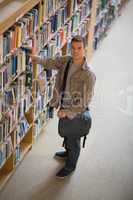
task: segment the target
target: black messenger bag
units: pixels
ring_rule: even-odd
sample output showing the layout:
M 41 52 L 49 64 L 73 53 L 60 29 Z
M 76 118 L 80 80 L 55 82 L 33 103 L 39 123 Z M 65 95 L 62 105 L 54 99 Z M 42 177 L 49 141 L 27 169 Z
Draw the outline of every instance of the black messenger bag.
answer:
M 67 117 L 59 119 L 58 130 L 60 136 L 63 137 L 82 137 L 87 135 L 88 134 L 91 127 L 92 120 L 90 114 L 90 113 L 87 109 L 85 112 L 78 114 L 72 119 L 67 118 Z

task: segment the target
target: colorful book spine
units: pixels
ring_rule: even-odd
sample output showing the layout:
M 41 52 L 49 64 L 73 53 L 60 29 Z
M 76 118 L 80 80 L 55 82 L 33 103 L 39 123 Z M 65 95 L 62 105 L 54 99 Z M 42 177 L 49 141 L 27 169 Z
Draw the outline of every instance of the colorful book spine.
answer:
M 1 168 L 6 159 L 6 144 L 4 143 L 0 145 L 0 166 Z
M 16 138 L 16 144 L 19 144 L 20 143 L 22 139 L 25 135 L 27 132 L 29 128 L 29 125 L 25 117 L 19 122 L 19 123 L 17 127 Z
M 15 152 L 15 163 L 17 163 L 20 159 L 20 145 L 18 145 L 20 144 L 16 145 Z
M 19 121 L 24 117 L 26 112 L 28 112 L 33 102 L 33 98 L 32 97 L 30 89 L 29 91 L 28 89 L 24 97 L 21 97 L 21 101 L 19 98 L 18 100 L 18 91 L 19 91 L 17 87 L 18 85 L 17 86 L 9 89 L 4 93 L 2 101 L 0 101 L 0 109 L 3 114 L 5 117 L 1 118 L 0 127 L 1 132 L 0 135 L 0 140 L 2 140 L 4 141 L 7 136 L 13 131 Z
M 42 33 L 41 38 L 41 42 L 44 46 L 46 42 L 46 41 L 50 40 L 51 36 L 63 26 L 64 26 L 65 23 L 68 17 L 67 8 L 67 7 L 65 4 L 64 7 L 63 7 L 58 10 L 52 15 L 50 15 L 47 19 L 45 23 L 43 23 Z
M 39 27 L 42 32 L 43 23 L 43 19 L 44 15 L 43 17 L 44 11 L 43 12 L 44 8 L 44 0 L 41 0 L 40 4 L 39 5 Z
M 11 54 L 13 54 L 15 50 L 20 48 L 27 44 L 29 42 L 28 40 L 32 41 L 32 39 L 31 39 L 37 31 L 38 30 L 38 26 L 39 14 L 38 10 L 34 8 L 31 11 L 24 15 L 24 17 L 17 22 L 16 23 L 15 25 L 10 28 L 2 35 L 0 35 L 0 64 L 2 64 L 6 61 L 6 57 L 10 55 Z
M 26 70 L 26 55 L 24 51 L 18 51 L 16 54 L 11 56 L 3 65 L 2 67 L 1 65 L 0 72 L 0 91 L 3 92 L 6 87 L 7 83 L 9 85 L 12 80 L 17 76 L 19 75 Z
M 0 65 L 3 64 L 4 60 L 4 56 L 3 47 L 3 35 L 0 35 Z
M 100 43 L 105 36 L 106 36 L 107 32 L 109 29 L 111 25 L 113 20 L 118 16 L 118 1 L 108 1 L 100 0 L 97 8 L 97 12 L 96 23 L 94 33 L 94 45 L 93 45 L 95 50 L 97 49 Z
M 1 144 L 0 145 L 0 167 L 2 167 L 7 158 L 12 154 L 13 150 L 13 146 L 11 136 L 8 136 L 5 141 Z

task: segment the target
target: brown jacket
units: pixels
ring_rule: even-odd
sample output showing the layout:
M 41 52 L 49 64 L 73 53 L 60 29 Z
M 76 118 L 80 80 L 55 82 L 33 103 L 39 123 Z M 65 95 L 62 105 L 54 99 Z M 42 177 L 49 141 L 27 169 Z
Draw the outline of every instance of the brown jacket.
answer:
M 81 112 L 83 112 L 89 104 L 92 98 L 94 91 L 94 87 L 96 79 L 96 78 L 95 74 L 91 71 L 85 59 L 85 61 L 81 68 L 79 70 L 72 74 L 71 78 L 70 79 L 70 87 L 71 105 L 64 109 L 64 111 L 68 117 L 69 116 Z M 46 60 L 42 59 L 40 59 L 40 63 L 43 64 L 45 69 L 53 69 L 58 70 L 58 72 L 56 76 L 55 86 L 54 88 L 53 97 L 50 103 L 50 105 L 56 108 L 58 108 L 60 101 L 60 97 L 61 89 L 63 81 L 64 73 L 67 63 L 69 60 L 70 58 L 72 62 L 72 60 L 71 56 L 65 56 L 54 59 L 50 59 L 52 58 Z

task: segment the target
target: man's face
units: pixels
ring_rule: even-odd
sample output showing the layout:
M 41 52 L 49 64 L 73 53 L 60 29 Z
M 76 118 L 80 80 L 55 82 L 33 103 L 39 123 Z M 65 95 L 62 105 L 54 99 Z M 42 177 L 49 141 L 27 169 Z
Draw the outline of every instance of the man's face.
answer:
M 73 58 L 73 59 L 77 59 L 78 60 L 83 59 L 84 55 L 85 55 L 85 51 L 83 42 L 74 42 L 76 41 L 72 42 L 71 53 L 71 54 Z

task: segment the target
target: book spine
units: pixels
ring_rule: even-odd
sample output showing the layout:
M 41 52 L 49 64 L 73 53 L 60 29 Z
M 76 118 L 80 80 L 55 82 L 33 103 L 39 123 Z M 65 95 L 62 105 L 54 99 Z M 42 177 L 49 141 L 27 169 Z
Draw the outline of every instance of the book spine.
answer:
M 3 49 L 3 35 L 0 35 L 0 65 L 3 63 L 4 59 L 3 60 L 4 57 L 3 52 L 4 54 Z

